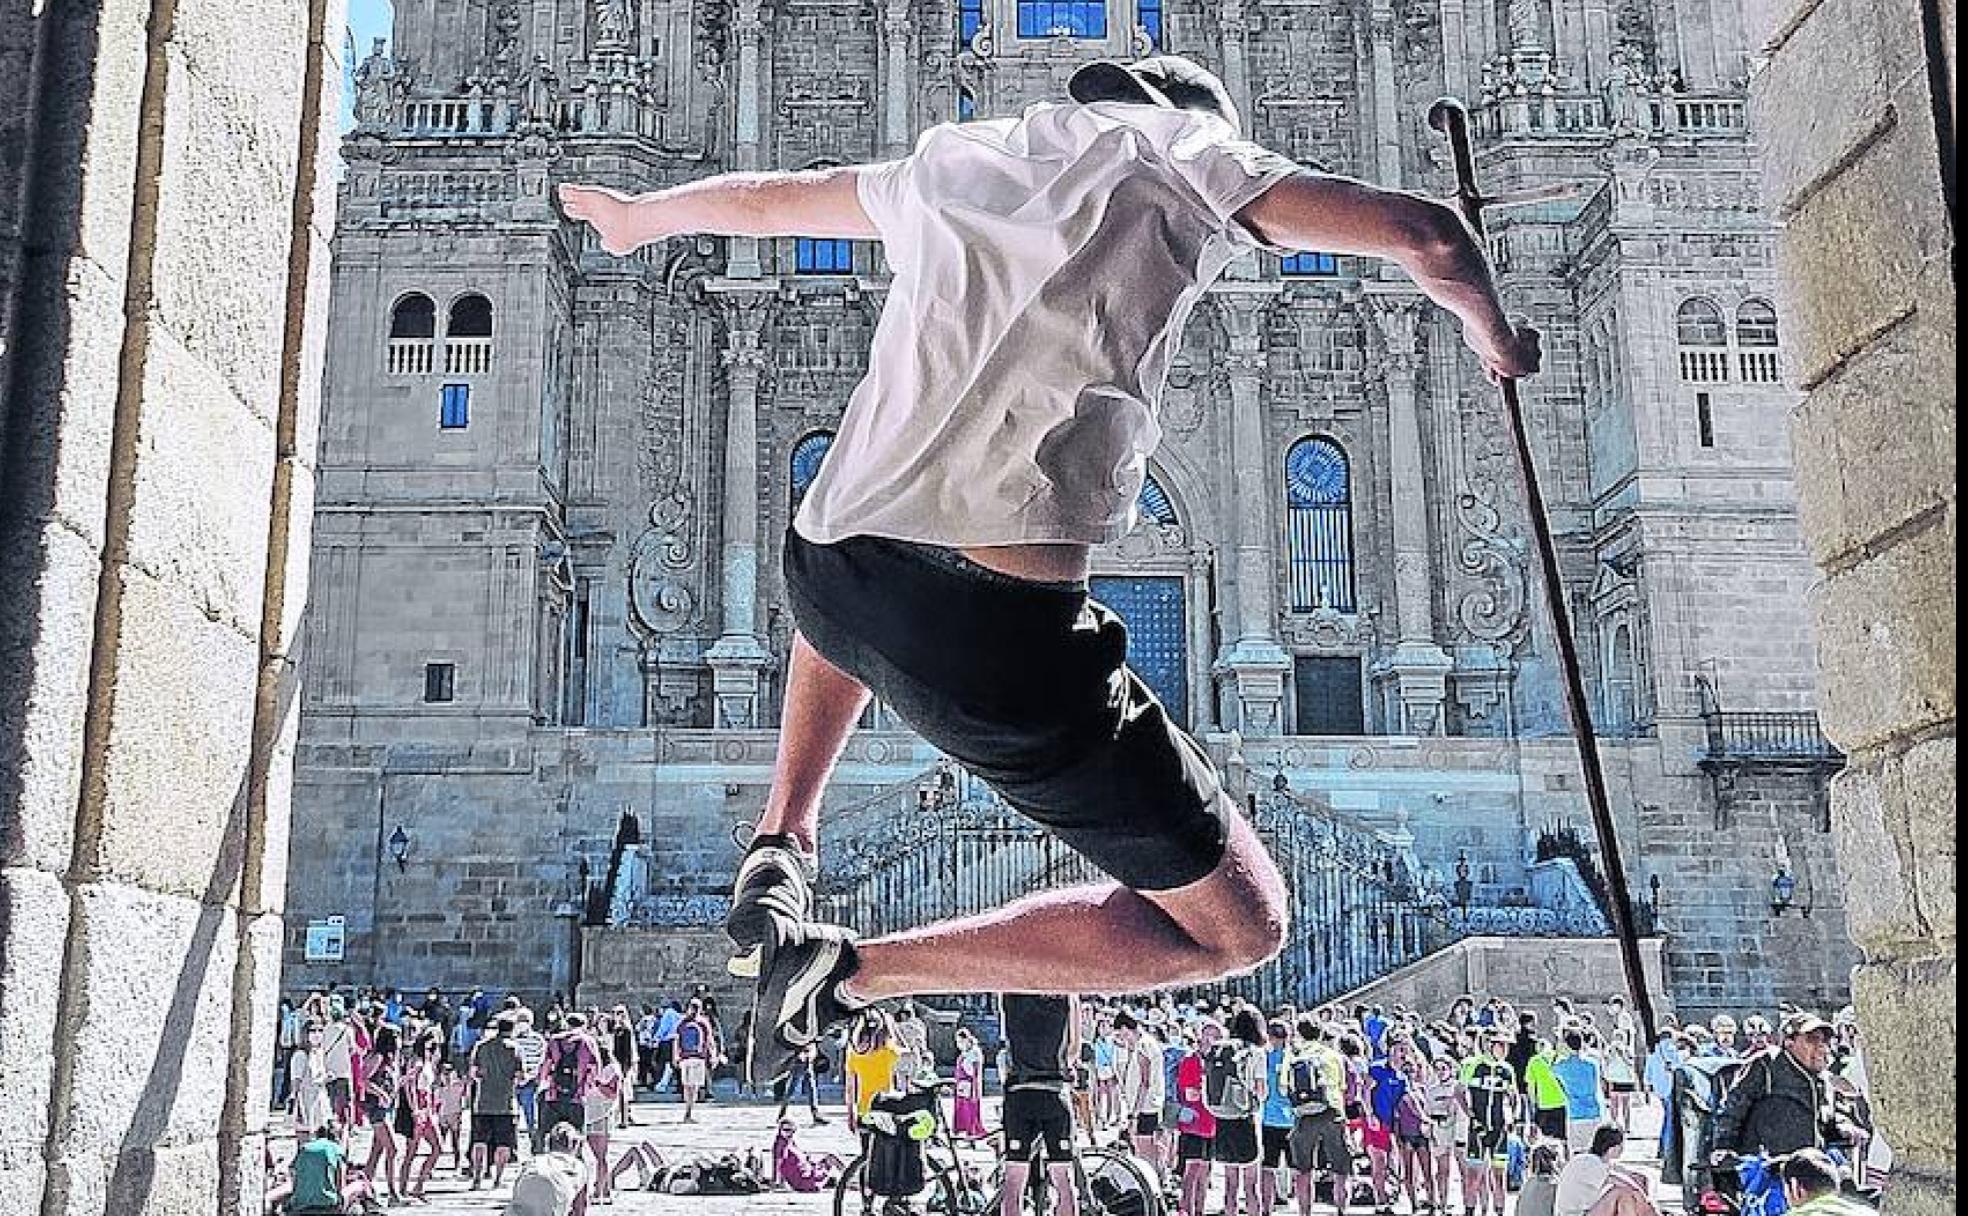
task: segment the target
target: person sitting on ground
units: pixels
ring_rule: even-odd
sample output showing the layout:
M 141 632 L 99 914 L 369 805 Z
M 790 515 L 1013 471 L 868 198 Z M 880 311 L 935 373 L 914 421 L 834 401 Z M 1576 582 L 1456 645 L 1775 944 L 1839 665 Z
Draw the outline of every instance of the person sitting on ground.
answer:
M 1625 1133 L 1615 1125 L 1604 1125 L 1596 1130 L 1587 1150 L 1568 1161 L 1558 1176 L 1553 1210 L 1555 1216 L 1644 1216 L 1657 1212 L 1648 1195 L 1649 1184 L 1646 1178 L 1618 1164 L 1624 1145 Z
M 1558 1145 L 1548 1142 L 1533 1149 L 1530 1155 L 1529 1167 L 1520 1189 L 1515 1209 L 1515 1216 L 1554 1216 L 1559 1173 L 1563 1155 Z
M 1875 1210 L 1844 1191 L 1847 1175 L 1828 1155 L 1818 1149 L 1802 1149 L 1787 1157 L 1780 1169 L 1787 1209 L 1791 1216 L 1871 1216 Z
M 830 1153 L 807 1153 L 798 1146 L 795 1139 L 796 1130 L 792 1120 L 782 1118 L 779 1123 L 772 1151 L 771 1180 L 774 1187 L 783 1186 L 797 1193 L 816 1193 L 833 1185 L 846 1167 L 840 1156 Z
M 286 1216 L 338 1216 L 357 1211 L 373 1192 L 361 1172 L 348 1167 L 339 1129 L 330 1121 L 297 1143 L 286 1194 L 268 1194 L 269 1202 L 284 1198 Z
M 502 1216 L 586 1216 L 592 1172 L 581 1155 L 582 1133 L 570 1123 L 562 1122 L 554 1125 L 546 1135 L 546 1151 L 527 1160 L 516 1173 L 511 1194 Z

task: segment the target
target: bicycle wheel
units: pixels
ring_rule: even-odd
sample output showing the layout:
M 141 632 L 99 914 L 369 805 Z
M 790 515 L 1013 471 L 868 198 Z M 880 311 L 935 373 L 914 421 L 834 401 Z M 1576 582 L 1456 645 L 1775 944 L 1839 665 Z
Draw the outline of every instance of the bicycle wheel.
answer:
M 834 1216 L 975 1216 L 976 1205 L 963 1205 L 961 1192 L 947 1169 L 925 1170 L 921 1187 L 898 1194 L 878 1194 L 868 1178 L 867 1159 L 859 1156 L 847 1166 L 834 1190 Z
M 1108 1148 L 1096 1148 L 1083 1151 L 1080 1156 L 1084 1209 L 1092 1216 L 1162 1216 L 1164 1206 L 1153 1173 L 1147 1165 L 1131 1154 Z

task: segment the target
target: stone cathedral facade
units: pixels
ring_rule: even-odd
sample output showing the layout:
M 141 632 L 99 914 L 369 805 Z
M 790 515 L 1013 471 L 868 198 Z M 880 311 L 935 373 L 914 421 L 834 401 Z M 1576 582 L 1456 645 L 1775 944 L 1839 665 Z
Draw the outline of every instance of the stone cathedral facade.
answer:
M 553 209 L 552 184 L 572 179 L 646 190 L 729 169 L 794 168 L 899 157 L 929 125 L 1003 115 L 1052 99 L 1085 60 L 1173 50 L 1221 73 L 1258 141 L 1330 170 L 1438 194 L 1452 187 L 1446 151 L 1423 118 L 1443 91 L 1469 100 L 1492 214 L 1492 248 L 1508 303 L 1545 331 L 1548 369 L 1524 393 L 1633 883 L 1665 945 L 1669 994 L 1684 1010 L 1842 1004 L 1851 961 L 1825 820 L 1824 783 L 1839 762 L 1815 731 L 1807 560 L 1796 516 L 1771 218 L 1758 196 L 1757 134 L 1744 119 L 1749 57 L 1738 0 L 397 0 L 395 38 L 360 62 L 337 224 L 291 856 L 290 981 L 563 989 L 579 979 L 582 907 L 626 809 L 642 835 L 609 898 L 680 930 L 713 920 L 737 854 L 732 834 L 763 802 L 791 630 L 777 571 L 783 533 L 863 365 L 886 285 L 879 245 L 821 240 L 679 239 L 615 260 Z M 1197 309 L 1171 371 L 1138 529 L 1097 555 L 1094 590 L 1130 621 L 1134 664 L 1240 785 L 1281 790 L 1391 843 L 1429 887 L 1509 917 L 1546 899 L 1539 841 L 1588 825 L 1504 417 L 1452 323 L 1390 266 L 1313 252 L 1239 262 Z M 936 757 L 877 705 L 851 743 L 830 795 L 830 845 L 918 816 Z

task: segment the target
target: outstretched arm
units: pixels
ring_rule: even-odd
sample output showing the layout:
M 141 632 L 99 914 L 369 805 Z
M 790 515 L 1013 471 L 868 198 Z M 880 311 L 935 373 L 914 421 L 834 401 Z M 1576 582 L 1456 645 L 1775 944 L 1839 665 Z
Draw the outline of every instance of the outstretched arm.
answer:
M 1481 245 L 1452 206 L 1415 194 L 1379 188 L 1345 177 L 1302 170 L 1279 181 L 1238 213 L 1238 219 L 1263 240 L 1279 247 L 1385 258 L 1399 263 L 1430 298 L 1456 315 L 1463 324 L 1465 340 L 1494 375 L 1511 377 L 1533 374 L 1540 366 L 1539 335 L 1528 326 L 1514 326 L 1505 316 Z
M 792 236 L 874 239 L 880 235 L 860 204 L 857 182 L 866 165 L 795 172 L 752 172 L 723 174 L 640 195 L 631 195 L 605 187 L 567 183 L 557 188 L 560 202 L 568 217 L 589 222 L 596 229 L 605 250 L 619 256 L 675 235 L 696 234 L 759 237 Z

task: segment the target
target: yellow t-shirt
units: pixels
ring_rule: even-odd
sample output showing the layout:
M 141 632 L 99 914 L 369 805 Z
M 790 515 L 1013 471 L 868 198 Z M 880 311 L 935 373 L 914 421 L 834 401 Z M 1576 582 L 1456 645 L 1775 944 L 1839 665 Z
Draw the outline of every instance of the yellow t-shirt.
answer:
M 854 1115 L 856 1123 L 867 1113 L 874 1098 L 893 1087 L 895 1066 L 900 1058 L 900 1052 L 891 1045 L 885 1044 L 870 1052 L 864 1053 L 850 1049 L 846 1057 L 845 1068 L 857 1081 L 857 1094 Z

